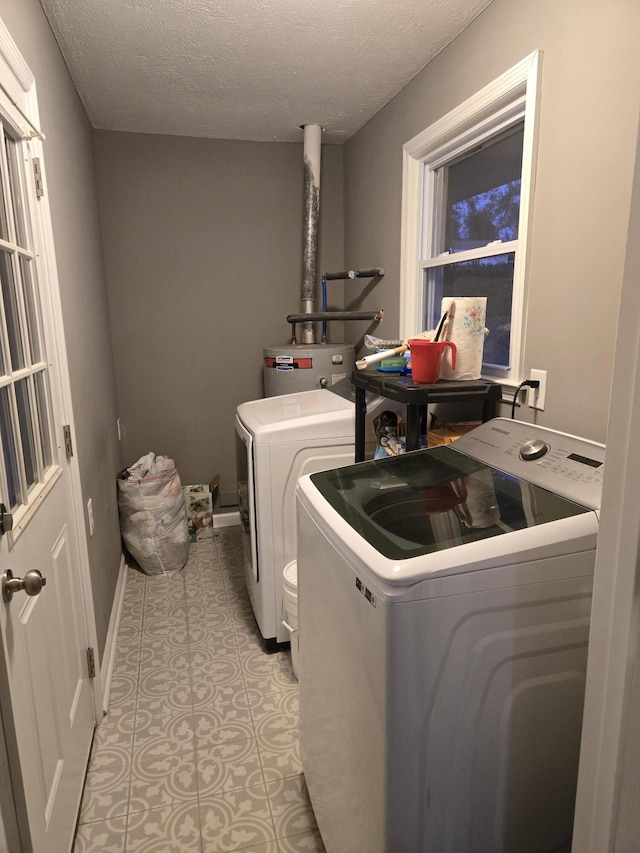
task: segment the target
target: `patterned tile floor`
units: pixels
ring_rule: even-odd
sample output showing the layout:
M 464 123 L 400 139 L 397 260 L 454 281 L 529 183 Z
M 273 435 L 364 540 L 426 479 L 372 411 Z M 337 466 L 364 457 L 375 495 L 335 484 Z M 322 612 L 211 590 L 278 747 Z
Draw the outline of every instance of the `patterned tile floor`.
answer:
M 306 791 L 299 758 L 297 686 L 288 651 L 267 655 L 262 652 L 242 575 L 239 527 L 216 530 L 215 540 L 192 545 L 187 564 L 181 572 L 166 576 L 148 576 L 129 568 L 108 714 L 97 728 L 85 786 L 74 853 L 213 853 L 242 850 L 246 853 L 283 853 L 324 851 Z

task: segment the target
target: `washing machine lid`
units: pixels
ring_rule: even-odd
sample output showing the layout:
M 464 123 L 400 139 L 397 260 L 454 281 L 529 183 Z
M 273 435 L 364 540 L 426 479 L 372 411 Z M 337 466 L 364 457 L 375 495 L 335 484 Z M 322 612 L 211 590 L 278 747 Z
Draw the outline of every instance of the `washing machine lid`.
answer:
M 299 440 L 311 440 L 346 437 L 354 442 L 355 416 L 354 404 L 326 388 L 265 398 L 240 404 L 237 409 L 237 416 L 254 437 L 255 443 Z
M 595 516 L 593 510 L 509 473 L 458 452 L 447 445 L 310 475 L 311 483 L 329 505 L 362 541 L 389 561 L 406 561 L 511 534 L 507 551 L 516 552 L 524 540 L 517 537 L 518 532 L 585 515 Z M 392 581 L 408 580 L 407 573 L 391 569 L 388 580 Z

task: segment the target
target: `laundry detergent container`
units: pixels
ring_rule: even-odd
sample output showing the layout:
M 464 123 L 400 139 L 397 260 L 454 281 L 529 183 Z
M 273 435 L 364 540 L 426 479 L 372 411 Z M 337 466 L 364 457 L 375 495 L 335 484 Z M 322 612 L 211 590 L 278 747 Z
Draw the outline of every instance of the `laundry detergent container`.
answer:
M 290 634 L 292 667 L 294 675 L 298 679 L 298 654 L 299 646 L 298 623 L 298 598 L 297 575 L 297 561 L 295 560 L 287 564 L 283 571 L 283 590 L 282 623 Z

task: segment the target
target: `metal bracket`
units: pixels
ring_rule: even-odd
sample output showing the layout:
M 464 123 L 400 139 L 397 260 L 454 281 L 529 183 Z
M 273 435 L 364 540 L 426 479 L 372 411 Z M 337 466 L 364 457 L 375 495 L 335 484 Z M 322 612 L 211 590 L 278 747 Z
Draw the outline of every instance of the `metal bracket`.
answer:
M 71 458 L 74 455 L 73 450 L 73 446 L 71 433 L 71 429 L 70 425 L 63 425 L 63 434 L 65 446 L 65 451 L 67 458 Z
M 91 679 L 95 678 L 96 674 L 94 649 L 92 647 L 88 647 L 86 651 L 87 658 L 87 662 L 88 676 Z
M 36 193 L 36 198 L 39 199 L 44 196 L 44 188 L 42 172 L 40 160 L 41 159 L 33 157 L 33 161 L 34 177 Z
M 2 503 L 0 503 L 0 537 L 13 529 L 13 518 L 12 513 L 7 510 L 6 506 Z

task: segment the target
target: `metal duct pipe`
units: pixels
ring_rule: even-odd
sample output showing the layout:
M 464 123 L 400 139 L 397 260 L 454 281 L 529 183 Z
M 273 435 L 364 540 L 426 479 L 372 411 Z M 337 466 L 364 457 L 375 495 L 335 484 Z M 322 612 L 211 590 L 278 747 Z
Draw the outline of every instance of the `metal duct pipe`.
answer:
M 322 126 L 309 124 L 304 126 L 304 200 L 303 223 L 303 262 L 301 296 L 301 310 L 303 314 L 313 313 L 315 309 L 317 286 L 318 239 L 319 231 L 321 151 Z M 302 326 L 301 339 L 303 344 L 315 344 L 315 330 L 312 322 L 305 322 Z
M 327 280 L 344 280 L 360 278 L 382 277 L 385 273 L 384 268 L 366 268 L 368 269 L 352 270 L 348 270 L 331 273 L 325 273 L 324 278 Z
M 344 321 L 353 320 L 361 321 L 366 320 L 381 320 L 384 313 L 382 309 L 375 311 L 347 311 L 317 312 L 306 312 L 303 314 L 292 314 L 287 316 L 287 322 L 291 324 L 296 324 L 306 319 L 315 321 L 328 320 Z

